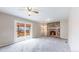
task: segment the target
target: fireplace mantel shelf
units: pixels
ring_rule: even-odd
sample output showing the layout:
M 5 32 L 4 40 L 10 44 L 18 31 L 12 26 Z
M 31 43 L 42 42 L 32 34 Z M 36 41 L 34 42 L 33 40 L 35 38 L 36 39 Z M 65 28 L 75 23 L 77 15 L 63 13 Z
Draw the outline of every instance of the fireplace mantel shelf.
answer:
M 49 27 L 51 28 L 46 28 L 49 29 L 60 29 L 60 27 Z

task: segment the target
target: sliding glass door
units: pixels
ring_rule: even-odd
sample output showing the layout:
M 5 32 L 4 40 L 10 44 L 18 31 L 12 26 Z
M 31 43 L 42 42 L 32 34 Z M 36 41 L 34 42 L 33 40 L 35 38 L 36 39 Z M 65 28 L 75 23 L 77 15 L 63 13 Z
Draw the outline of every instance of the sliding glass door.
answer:
M 31 26 L 32 28 L 31 24 L 21 23 L 16 23 L 16 27 L 17 31 L 16 29 L 17 34 L 17 38 L 22 37 L 30 37 L 32 33 L 31 32 L 31 28 L 32 30 Z

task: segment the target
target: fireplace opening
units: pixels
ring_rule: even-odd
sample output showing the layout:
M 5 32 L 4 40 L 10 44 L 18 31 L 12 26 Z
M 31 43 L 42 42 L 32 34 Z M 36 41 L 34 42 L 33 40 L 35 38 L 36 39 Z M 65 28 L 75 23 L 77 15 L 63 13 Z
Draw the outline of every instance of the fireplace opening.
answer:
M 50 31 L 50 36 L 55 36 L 56 35 L 56 31 Z

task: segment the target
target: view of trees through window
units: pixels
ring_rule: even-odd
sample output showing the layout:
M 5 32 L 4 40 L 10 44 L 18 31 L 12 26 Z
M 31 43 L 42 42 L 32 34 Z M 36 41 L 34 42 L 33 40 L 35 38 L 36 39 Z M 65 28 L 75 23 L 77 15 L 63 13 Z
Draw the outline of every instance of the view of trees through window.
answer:
M 31 24 L 18 23 L 17 24 L 17 37 L 28 36 L 30 36 L 31 28 Z

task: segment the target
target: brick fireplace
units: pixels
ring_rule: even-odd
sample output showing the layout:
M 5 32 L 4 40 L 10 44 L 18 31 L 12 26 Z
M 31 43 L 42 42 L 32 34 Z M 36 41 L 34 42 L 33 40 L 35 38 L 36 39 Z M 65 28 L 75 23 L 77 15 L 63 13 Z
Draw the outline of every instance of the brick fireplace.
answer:
M 47 36 L 52 37 L 60 37 L 60 22 L 51 22 L 53 23 L 48 23 L 47 26 Z

